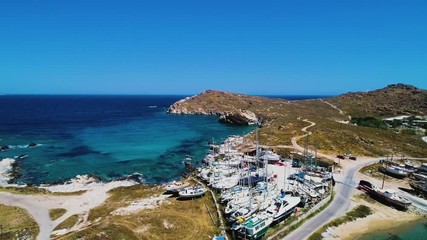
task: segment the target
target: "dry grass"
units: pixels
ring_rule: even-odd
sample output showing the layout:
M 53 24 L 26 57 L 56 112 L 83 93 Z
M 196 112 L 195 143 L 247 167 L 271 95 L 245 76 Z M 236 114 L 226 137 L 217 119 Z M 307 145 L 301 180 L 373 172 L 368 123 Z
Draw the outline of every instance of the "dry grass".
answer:
M 66 213 L 66 209 L 60 208 L 56 208 L 58 209 L 50 209 L 49 211 L 49 215 L 52 220 L 53 221 L 59 218 L 65 214 Z
M 164 204 L 154 209 L 148 209 L 125 216 L 119 216 L 110 214 L 113 210 L 127 205 L 133 201 L 155 195 L 164 192 L 158 187 L 143 186 L 137 185 L 136 186 L 119 188 L 110 191 L 110 196 L 106 203 L 90 212 L 89 219 L 93 223 L 86 229 L 60 237 L 59 239 L 75 239 L 82 235 L 87 239 L 192 239 L 209 239 L 219 232 L 218 227 L 214 226 L 210 218 L 205 205 L 207 205 L 213 215 L 215 223 L 218 221 L 216 214 L 214 203 L 207 193 L 204 197 L 191 200 L 180 200 L 172 197 L 168 199 L 169 204 Z
M 79 216 L 76 214 L 71 216 L 58 225 L 54 230 L 67 229 L 69 229 L 75 226 L 77 223 L 79 219 Z
M 135 185 L 130 187 L 121 187 L 113 189 L 108 192 L 110 195 L 106 202 L 102 205 L 91 210 L 89 214 L 88 220 L 92 221 L 98 218 L 103 218 L 108 216 L 111 212 L 120 207 L 124 206 L 134 200 L 144 198 L 158 194 L 163 192 L 163 188 L 139 185 Z
M 39 233 L 39 229 L 38 225 L 33 218 L 29 215 L 27 211 L 21 208 L 16 207 L 12 206 L 8 206 L 0 204 L 0 226 L 1 224 L 3 234 L 0 234 L 0 239 L 16 239 L 21 238 L 25 236 L 31 236 L 34 240 Z
M 180 104 L 180 106 L 190 111 L 201 112 L 214 112 L 235 111 L 239 109 L 252 111 L 264 120 L 259 131 L 259 140 L 262 145 L 291 145 L 290 138 L 304 134 L 300 129 L 308 125 L 303 119 L 307 119 L 316 123 L 315 127 L 309 129 L 313 134 L 310 138 L 309 146 L 325 153 L 336 154 L 346 152 L 351 152 L 355 155 L 374 156 L 381 156 L 395 154 L 402 154 L 414 157 L 427 157 L 427 144 L 417 136 L 398 133 L 392 131 L 344 124 L 337 121 L 342 120 L 348 120 L 348 115 L 343 115 L 327 104 L 319 100 L 289 101 L 213 91 L 202 94 L 192 99 Z M 335 98 L 327 100 L 337 104 L 350 114 L 356 114 L 360 117 L 367 116 L 373 111 L 382 111 L 377 114 L 384 114 L 388 108 L 374 108 L 362 114 L 357 111 L 359 104 L 344 104 L 356 100 L 345 97 L 339 101 Z M 384 104 L 389 107 L 402 101 L 404 97 L 411 99 L 412 94 L 406 94 L 390 102 L 382 102 L 383 93 L 369 95 L 366 99 L 374 105 L 376 98 L 381 98 L 378 104 Z M 417 105 L 411 101 L 411 112 L 417 110 Z M 249 139 L 254 140 L 256 134 L 250 134 Z M 359 99 L 361 103 L 362 108 L 365 100 Z M 303 145 L 302 138 L 298 144 Z M 420 104 L 419 109 L 424 109 Z M 404 106 L 399 104 L 398 108 Z
M 27 187 L 0 187 L 0 191 L 5 192 L 7 192 L 17 194 L 35 195 L 36 194 L 42 195 L 61 196 L 76 196 L 84 194 L 86 192 L 85 190 L 81 191 L 71 192 L 51 192 L 45 189 L 29 186 Z

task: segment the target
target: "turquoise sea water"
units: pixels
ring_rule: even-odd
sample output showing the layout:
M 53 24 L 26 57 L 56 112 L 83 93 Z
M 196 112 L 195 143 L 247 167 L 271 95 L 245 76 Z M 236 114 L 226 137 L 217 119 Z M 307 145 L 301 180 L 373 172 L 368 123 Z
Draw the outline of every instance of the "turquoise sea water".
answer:
M 383 230 L 376 231 L 373 233 L 366 234 L 361 236 L 356 239 L 361 240 L 427 240 L 427 220 L 421 220 L 419 221 L 413 222 L 395 227 L 395 228 Z
M 12 149 L 0 153 L 0 159 L 26 154 L 30 157 L 18 161 L 21 175 L 17 179 L 18 183 L 40 184 L 70 179 L 79 174 L 93 174 L 108 180 L 134 173 L 142 173 L 145 181 L 151 183 L 160 183 L 178 179 L 185 171 L 182 161 L 187 153 L 201 161 L 208 150 L 207 142 L 213 138 L 218 142 L 233 134 L 245 134 L 255 128 L 247 126 L 232 126 L 219 123 L 216 116 L 195 116 L 171 115 L 166 113 L 167 107 L 183 96 L 0 96 L 0 146 L 9 145 Z M 32 148 L 25 146 L 32 142 L 42 145 Z

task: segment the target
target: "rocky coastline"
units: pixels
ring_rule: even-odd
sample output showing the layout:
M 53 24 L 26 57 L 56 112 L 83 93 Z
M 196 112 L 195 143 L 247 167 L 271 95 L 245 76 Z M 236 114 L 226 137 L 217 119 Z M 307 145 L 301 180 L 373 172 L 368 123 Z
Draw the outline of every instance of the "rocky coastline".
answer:
M 223 94 L 227 94 L 226 92 L 218 91 L 208 90 L 202 93 L 191 97 L 187 97 L 176 102 L 169 107 L 167 111 L 170 114 L 195 115 L 215 115 L 219 116 L 219 121 L 223 123 L 241 125 L 261 125 L 260 119 L 254 112 L 247 110 L 240 109 L 236 109 L 224 110 L 223 106 L 219 105 L 210 109 L 202 106 L 198 106 L 192 102 L 198 103 L 196 98 L 206 95 L 218 93 Z

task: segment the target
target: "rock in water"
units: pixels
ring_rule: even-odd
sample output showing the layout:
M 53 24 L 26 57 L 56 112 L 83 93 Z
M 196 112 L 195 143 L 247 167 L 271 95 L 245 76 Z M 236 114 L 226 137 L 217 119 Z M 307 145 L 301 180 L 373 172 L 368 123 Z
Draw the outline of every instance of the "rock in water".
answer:
M 32 147 L 36 147 L 38 145 L 35 143 L 31 143 L 27 146 Z
M 9 149 L 9 146 L 7 145 L 2 146 L 0 147 L 0 151 L 5 151 Z
M 259 124 L 259 120 L 255 113 L 252 112 L 247 110 L 240 110 L 237 112 L 230 112 L 222 113 L 220 116 L 219 121 L 225 123 L 235 124 L 240 125 L 252 125 Z

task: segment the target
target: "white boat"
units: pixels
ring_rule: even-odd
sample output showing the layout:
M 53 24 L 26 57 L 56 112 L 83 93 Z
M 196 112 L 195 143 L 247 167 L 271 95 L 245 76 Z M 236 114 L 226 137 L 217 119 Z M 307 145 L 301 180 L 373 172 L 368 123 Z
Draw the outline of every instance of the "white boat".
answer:
M 262 160 L 267 161 L 280 161 L 281 159 L 280 155 L 277 154 L 271 151 L 265 151 L 263 152 L 262 152 L 260 157 L 258 157 Z
M 201 196 L 205 193 L 206 193 L 207 189 L 200 186 L 195 186 L 197 187 L 189 187 L 185 188 L 181 191 L 179 191 L 179 196 L 182 198 L 193 198 Z
M 300 197 L 286 196 L 284 197 L 277 197 L 275 203 L 268 208 L 266 209 L 267 214 L 273 218 L 273 221 L 278 222 L 283 220 L 290 216 L 295 210 L 296 206 L 300 203 L 301 199 Z
M 211 182 L 210 186 L 215 189 L 229 189 L 234 187 L 237 186 L 240 180 L 240 177 L 237 175 L 233 175 L 229 177 L 224 177 L 211 181 L 209 182 Z
M 232 188 L 231 188 L 228 190 L 222 192 L 221 195 L 220 199 L 222 203 L 223 203 L 235 198 L 235 196 L 242 195 L 244 196 L 249 194 L 249 188 L 245 186 L 236 186 Z
M 227 204 L 225 210 L 224 209 L 225 214 L 230 214 L 245 206 L 246 206 L 250 203 L 251 199 L 251 196 L 247 195 L 248 196 L 237 196 L 233 199 L 230 200 Z
M 243 221 L 248 218 L 252 215 L 258 210 L 258 206 L 256 204 L 252 204 L 252 206 L 244 207 L 241 208 L 231 214 L 230 213 L 229 219 L 228 217 L 229 222 L 233 222 L 237 220 L 242 221 Z
M 299 190 L 300 189 L 311 197 L 314 198 L 319 197 L 319 193 L 315 190 L 310 188 L 306 185 L 304 184 L 300 184 L 299 186 Z
M 393 166 L 387 166 L 383 168 L 385 169 L 384 170 L 391 175 L 398 178 L 405 178 L 408 174 L 408 172 L 402 170 L 401 168 Z
M 186 187 L 188 187 L 188 185 L 183 185 L 182 183 L 174 181 L 170 184 L 165 186 L 166 193 L 167 192 L 178 192 L 182 189 Z

